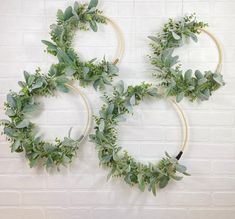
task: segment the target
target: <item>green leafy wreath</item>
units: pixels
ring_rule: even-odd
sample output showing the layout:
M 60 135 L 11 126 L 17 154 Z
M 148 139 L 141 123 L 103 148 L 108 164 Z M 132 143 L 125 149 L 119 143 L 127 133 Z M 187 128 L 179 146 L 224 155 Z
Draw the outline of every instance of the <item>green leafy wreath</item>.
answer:
M 112 63 L 105 60 L 105 58 L 100 62 L 96 63 L 96 58 L 89 61 L 82 61 L 79 56 L 75 51 L 72 46 L 73 39 L 77 30 L 87 31 L 91 29 L 96 33 L 98 29 L 98 24 L 106 24 L 109 19 L 104 16 L 102 12 L 96 8 L 99 0 L 91 0 L 89 4 L 82 4 L 75 2 L 73 7 L 69 6 L 64 12 L 62 10 L 58 10 L 57 15 L 57 23 L 50 26 L 51 32 L 50 32 L 52 43 L 51 41 L 41 40 L 47 47 L 47 52 L 57 57 L 61 66 L 61 70 L 65 76 L 69 76 L 76 80 L 79 80 L 80 84 L 84 86 L 92 83 L 95 89 L 99 88 L 103 89 L 105 85 L 111 85 L 111 82 L 114 76 L 117 76 L 118 70 L 117 66 L 118 58 Z
M 171 179 L 178 180 L 182 179 L 182 176 L 179 176 L 178 173 L 186 175 L 190 175 L 186 171 L 186 167 L 178 163 L 178 161 L 182 155 L 182 151 L 175 157 L 171 157 L 168 153 L 156 164 L 144 164 L 136 160 L 125 151 L 123 152 L 121 147 L 117 143 L 117 127 L 120 121 L 125 120 L 125 115 L 131 113 L 134 106 L 139 104 L 146 97 L 159 97 L 159 93 L 156 87 L 150 84 L 145 83 L 135 86 L 129 86 L 126 90 L 122 81 L 120 81 L 114 88 L 113 94 L 111 97 L 105 94 L 103 98 L 105 102 L 100 111 L 98 116 L 95 117 L 96 124 L 95 129 L 95 134 L 91 134 L 90 137 L 91 141 L 95 143 L 98 151 L 98 155 L 101 165 L 105 167 L 112 168 L 107 178 L 114 177 L 120 177 L 124 178 L 125 182 L 132 186 L 137 185 L 140 190 L 144 191 L 146 187 L 156 196 L 156 189 L 165 187 Z
M 161 32 L 155 36 L 148 36 L 154 42 L 150 44 L 153 50 L 153 55 L 150 57 L 151 63 L 154 67 L 154 76 L 160 80 L 159 87 L 163 88 L 164 92 L 167 96 L 175 96 L 178 103 L 185 97 L 189 98 L 192 102 L 197 99 L 202 100 L 208 100 L 212 92 L 216 90 L 225 84 L 221 75 L 222 61 L 222 54 L 220 46 L 218 42 L 214 36 L 204 28 L 208 26 L 206 23 L 198 22 L 194 14 L 190 16 L 186 16 L 178 20 L 169 19 L 169 22 L 165 24 Z M 191 39 L 195 42 L 198 42 L 197 35 L 203 32 L 211 37 L 217 46 L 219 54 L 219 62 L 215 71 L 208 70 L 203 73 L 197 69 L 194 73 L 190 68 L 184 72 L 181 67 L 178 56 L 173 56 L 174 49 L 182 46 L 187 39 Z
M 11 91 L 7 96 L 7 101 L 5 104 L 6 114 L 9 118 L 0 121 L 4 128 L 3 133 L 7 135 L 7 139 L 11 144 L 11 148 L 12 152 L 25 152 L 25 156 L 29 161 L 31 167 L 36 165 L 42 163 L 48 168 L 63 165 L 70 163 L 75 156 L 80 143 L 86 137 L 84 132 L 79 139 L 73 140 L 70 136 L 71 129 L 69 135 L 62 140 L 56 138 L 55 143 L 50 143 L 43 140 L 35 132 L 35 124 L 29 121 L 28 114 L 38 109 L 39 104 L 35 99 L 40 96 L 54 96 L 56 91 L 68 93 L 73 86 L 68 84 L 70 80 L 78 80 L 83 87 L 92 83 L 95 89 L 103 89 L 106 84 L 110 85 L 113 77 L 117 75 L 118 69 L 116 65 L 119 60 L 116 60 L 114 64 L 103 59 L 101 63 L 95 64 L 95 59 L 87 62 L 82 62 L 72 47 L 72 40 L 75 34 L 76 30 L 90 30 L 97 31 L 97 23 L 106 23 L 107 18 L 103 16 L 101 11 L 96 8 L 98 0 L 91 0 L 89 4 L 80 4 L 77 2 L 74 3 L 74 7 L 69 6 L 65 11 L 59 10 L 57 14 L 57 24 L 51 24 L 51 38 L 53 42 L 43 40 L 42 42 L 47 45 L 47 52 L 58 57 L 59 63 L 55 64 L 51 66 L 48 74 L 43 74 L 39 67 L 33 75 L 25 71 L 24 74 L 25 81 L 18 82 L 21 88 L 19 92 L 15 92 Z M 80 91 L 78 91 L 81 96 L 82 94 Z

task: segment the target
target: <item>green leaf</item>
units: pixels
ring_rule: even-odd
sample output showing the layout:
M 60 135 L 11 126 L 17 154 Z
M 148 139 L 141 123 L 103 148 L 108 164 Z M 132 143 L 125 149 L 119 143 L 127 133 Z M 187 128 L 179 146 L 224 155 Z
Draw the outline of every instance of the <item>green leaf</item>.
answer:
M 151 96 L 155 96 L 154 97 L 158 96 L 158 89 L 155 87 L 148 89 L 147 93 Z
M 109 73 L 113 75 L 117 73 L 118 73 L 119 70 L 117 66 L 111 63 L 107 63 L 108 69 L 108 73 Z
M 199 79 L 203 78 L 203 74 L 198 70 L 196 70 L 195 73 L 196 78 Z
M 202 78 L 198 80 L 198 85 L 201 85 L 207 82 L 207 79 L 206 78 Z
M 172 31 L 172 35 L 175 40 L 180 40 L 181 38 L 178 34 Z
M 23 128 L 28 127 L 30 123 L 29 120 L 25 119 L 23 121 L 19 122 L 16 126 L 16 128 Z
M 95 21 L 91 20 L 92 21 L 89 21 L 90 26 L 93 31 L 96 32 L 97 32 L 98 28 L 97 23 Z
M 185 72 L 184 76 L 185 80 L 190 81 L 192 77 L 192 71 L 193 70 L 189 69 Z
M 70 66 L 69 66 L 65 68 L 65 73 L 67 76 L 71 76 L 75 74 L 74 73 L 77 71 L 75 69 Z
M 179 181 L 183 179 L 183 177 L 182 176 L 172 175 L 171 174 L 171 178 L 177 181 Z
M 50 42 L 51 41 L 42 40 L 41 42 L 46 45 L 47 45 L 47 50 L 50 52 L 57 52 L 57 48 L 58 49 L 56 45 Z
M 27 82 L 28 86 L 31 86 L 33 83 L 35 79 L 35 76 L 34 75 L 30 75 Z
M 143 177 L 140 173 L 138 176 L 138 185 L 139 189 L 143 192 L 145 189 L 145 183 L 143 179 Z
M 89 73 L 90 69 L 88 67 L 84 67 L 83 70 L 83 72 L 85 76 Z
M 7 103 L 11 106 L 9 107 L 16 108 L 16 101 L 14 97 L 10 94 L 7 94 Z
M 62 10 L 60 8 L 57 12 L 57 19 L 60 21 L 64 21 L 64 14 Z
M 216 81 L 219 85 L 224 86 L 225 83 L 224 82 L 221 74 L 214 74 L 213 77 L 214 81 Z
M 23 72 L 26 83 L 28 82 L 28 79 L 30 75 L 28 72 L 25 71 Z
M 95 8 L 98 4 L 98 0 L 91 0 L 88 6 L 88 9 Z
M 148 36 L 149 39 L 155 42 L 158 42 L 159 41 L 157 37 L 153 36 Z
M 10 124 L 10 121 L 5 119 L 1 119 L 0 122 L 2 124 L 7 125 L 5 124 Z
M 176 166 L 176 170 L 181 173 L 182 173 L 186 172 L 187 168 L 185 166 L 178 164 Z
M 96 91 L 98 88 L 99 86 L 100 88 L 102 83 L 100 79 L 98 79 L 94 81 L 93 86 L 95 89 Z
M 105 123 L 103 119 L 100 120 L 99 128 L 100 132 L 103 132 L 105 127 Z
M 28 104 L 26 105 L 25 105 L 22 112 L 25 113 L 30 113 L 36 111 L 38 109 L 38 105 L 36 104 Z
M 114 108 L 114 104 L 112 103 L 111 102 L 108 106 L 106 111 L 107 115 L 111 115 L 113 112 Z
M 167 176 L 163 176 L 160 178 L 159 187 L 162 188 L 166 187 L 166 185 L 167 185 L 169 181 L 169 177 Z
M 57 56 L 59 60 L 59 61 L 63 63 L 63 62 L 69 65 L 72 65 L 73 63 L 73 61 L 71 59 L 63 50 L 59 49 L 58 50 Z
M 8 135 L 10 137 L 16 137 L 17 133 L 16 133 L 15 129 L 7 127 L 4 127 L 4 134 Z
M 119 94 L 122 94 L 124 91 L 124 83 L 122 80 L 120 81 L 116 84 L 115 88 Z
M 177 94 L 176 99 L 177 102 L 179 103 L 184 97 L 184 92 L 180 92 L 182 93 Z
M 66 9 L 64 13 L 64 19 L 65 21 L 72 17 L 73 15 L 72 10 L 73 10 L 71 6 L 70 6 L 67 8 Z
M 7 116 L 11 117 L 16 115 L 16 112 L 15 111 L 11 109 L 7 109 L 5 113 Z
M 11 151 L 14 152 L 18 150 L 18 149 L 21 145 L 20 141 L 18 138 L 11 146 Z
M 69 92 L 69 88 L 62 84 L 57 84 L 56 89 L 57 87 L 57 90 L 62 92 L 67 93 Z
M 197 36 L 193 33 L 191 33 L 190 36 L 192 40 L 196 43 L 198 42 L 198 40 Z
M 18 84 L 21 88 L 24 88 L 26 85 L 26 83 L 22 81 L 19 81 Z
M 136 103 L 136 99 L 134 94 L 130 99 L 130 103 L 131 105 L 135 105 Z
M 44 80 L 42 78 L 38 78 L 35 83 L 34 85 L 33 83 L 32 90 L 40 88 L 43 86 Z

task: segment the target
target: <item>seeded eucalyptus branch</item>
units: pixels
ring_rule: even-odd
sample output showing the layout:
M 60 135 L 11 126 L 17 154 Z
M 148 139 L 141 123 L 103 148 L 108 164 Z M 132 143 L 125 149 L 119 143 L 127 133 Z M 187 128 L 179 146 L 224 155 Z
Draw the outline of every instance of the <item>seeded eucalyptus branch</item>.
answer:
M 203 73 L 197 69 L 194 73 L 191 69 L 183 71 L 179 62 L 179 56 L 173 56 L 174 49 L 180 47 L 184 44 L 185 40 L 191 39 L 195 42 L 198 42 L 197 35 L 201 33 L 201 29 L 207 27 L 208 25 L 202 22 L 198 22 L 194 14 L 190 16 L 186 16 L 176 21 L 169 19 L 168 23 L 165 24 L 161 33 L 156 36 L 152 36 L 148 37 L 152 40 L 151 46 L 154 54 L 150 58 L 151 64 L 155 67 L 153 76 L 160 80 L 159 86 L 163 88 L 167 96 L 176 96 L 177 102 L 180 102 L 184 97 L 188 97 L 192 102 L 197 99 L 202 100 L 208 100 L 212 93 L 212 92 L 216 90 L 225 84 L 221 75 L 220 72 L 215 72 L 208 70 Z
M 139 104 L 144 98 L 151 97 L 158 97 L 158 92 L 157 88 L 150 84 L 143 83 L 137 86 L 129 86 L 125 90 L 124 84 L 121 80 L 114 88 L 113 96 L 104 95 L 103 99 L 105 103 L 99 113 L 99 116 L 95 117 L 96 124 L 95 129 L 95 134 L 91 134 L 90 137 L 91 141 L 95 143 L 98 151 L 98 155 L 101 165 L 111 169 L 108 178 L 113 177 L 120 177 L 124 178 L 125 182 L 132 186 L 137 185 L 142 192 L 146 188 L 155 195 L 157 188 L 164 188 L 171 179 L 178 180 L 183 178 L 177 174 L 180 173 L 187 175 L 185 166 L 179 164 L 177 159 L 171 156 L 167 153 L 158 163 L 154 164 L 151 163 L 147 165 L 139 162 L 129 155 L 127 151 L 122 151 L 122 148 L 117 143 L 117 127 L 120 121 L 124 120 L 126 115 L 132 113 L 133 107 Z
M 105 60 L 105 58 L 100 62 L 96 62 L 96 58 L 89 61 L 82 61 L 79 56 L 75 51 L 72 44 L 76 31 L 80 30 L 84 31 L 93 30 L 95 33 L 98 29 L 98 24 L 106 24 L 106 19 L 102 12 L 97 8 L 98 0 L 91 0 L 89 4 L 82 4 L 75 2 L 73 7 L 70 6 L 63 11 L 58 9 L 57 16 L 57 23 L 50 26 L 51 31 L 50 33 L 51 37 L 51 41 L 41 40 L 47 47 L 47 52 L 57 57 L 60 63 L 63 67 L 61 70 L 64 75 L 71 77 L 74 79 L 79 80 L 81 85 L 85 86 L 92 83 L 95 89 L 104 89 L 104 85 L 110 85 L 112 80 L 114 76 L 117 76 L 118 70 L 117 66 L 114 64 Z

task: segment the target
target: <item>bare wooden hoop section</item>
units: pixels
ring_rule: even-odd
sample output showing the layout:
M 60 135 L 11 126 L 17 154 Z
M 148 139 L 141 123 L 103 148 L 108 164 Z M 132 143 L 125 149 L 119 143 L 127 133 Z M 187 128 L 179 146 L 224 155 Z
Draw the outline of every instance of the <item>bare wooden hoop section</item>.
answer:
M 215 35 L 208 31 L 209 30 L 204 29 L 200 29 L 203 33 L 207 34 L 214 42 L 217 48 L 219 57 L 218 60 L 218 64 L 217 64 L 215 72 L 220 73 L 221 75 L 222 69 L 222 65 L 223 57 L 222 48 L 219 42 L 215 36 Z
M 125 41 L 121 28 L 117 25 L 118 24 L 111 19 L 112 18 L 106 17 L 105 17 L 107 21 L 111 24 L 114 29 L 115 30 L 118 42 L 118 43 L 115 56 L 113 63 L 114 64 L 120 63 L 120 62 L 122 59 L 124 54 L 125 48 Z
M 177 156 L 176 157 L 177 160 L 179 160 L 183 154 L 188 144 L 189 140 L 189 127 L 188 122 L 182 108 L 181 107 L 175 100 L 171 99 L 170 100 L 170 101 L 177 113 L 179 117 L 183 128 L 182 127 L 182 131 L 183 139 L 180 148 L 180 150 Z
M 86 118 L 86 123 L 84 129 L 83 127 L 83 131 L 80 137 L 79 138 L 80 142 L 79 143 L 81 144 L 86 139 L 90 132 L 92 121 L 92 112 L 89 101 L 88 100 L 83 92 L 78 88 L 73 85 L 69 84 L 66 84 L 66 85 L 69 89 L 74 91 L 75 92 L 80 95 L 80 96 L 83 101 L 84 107 L 87 113 Z

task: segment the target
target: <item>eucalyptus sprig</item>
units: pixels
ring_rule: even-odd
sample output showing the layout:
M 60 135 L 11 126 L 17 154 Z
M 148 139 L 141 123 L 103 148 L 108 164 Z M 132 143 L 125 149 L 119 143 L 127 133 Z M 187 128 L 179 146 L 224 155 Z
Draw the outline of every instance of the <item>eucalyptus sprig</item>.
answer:
M 182 46 L 186 40 L 191 39 L 195 42 L 198 42 L 197 35 L 200 34 L 202 29 L 208 26 L 205 22 L 198 22 L 196 19 L 195 14 L 192 15 L 184 17 L 178 20 L 169 19 L 169 20 L 164 26 L 161 33 L 157 34 L 157 36 L 152 36 L 148 37 L 152 40 L 151 46 L 154 54 L 150 58 L 151 64 L 155 67 L 153 75 L 160 80 L 159 86 L 163 88 L 167 96 L 175 96 L 178 103 L 185 97 L 189 98 L 192 102 L 197 99 L 202 100 L 208 100 L 212 93 L 212 92 L 216 90 L 225 84 L 222 76 L 218 70 L 214 72 L 210 70 L 206 71 L 203 74 L 200 70 L 196 70 L 194 73 L 191 69 L 183 71 L 179 62 L 179 56 L 173 56 L 174 49 Z
M 121 81 L 114 87 L 113 96 L 104 95 L 103 99 L 105 102 L 100 111 L 98 116 L 95 117 L 96 124 L 95 129 L 95 134 L 91 134 L 90 137 L 91 141 L 95 143 L 98 151 L 98 155 L 101 165 L 111 169 L 108 178 L 113 177 L 122 177 L 126 183 L 132 186 L 137 184 L 141 191 L 144 191 L 147 187 L 155 196 L 157 188 L 164 188 L 171 179 L 178 180 L 182 179 L 182 176 L 178 176 L 178 172 L 187 176 L 186 167 L 178 163 L 178 160 L 167 153 L 158 163 L 154 164 L 150 163 L 147 165 L 136 160 L 120 147 L 117 142 L 118 138 L 117 127 L 120 121 L 124 120 L 126 115 L 131 113 L 134 106 L 138 105 L 144 98 L 151 97 L 158 97 L 158 91 L 156 87 L 150 84 L 144 83 L 137 86 L 128 86 L 125 90 L 124 83 Z

